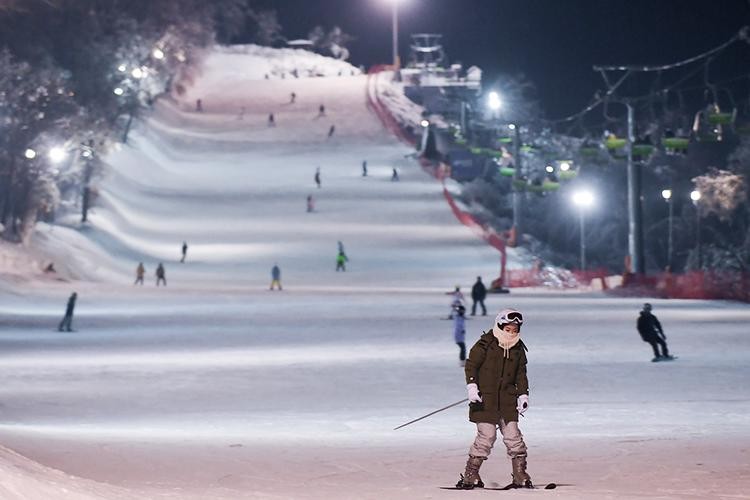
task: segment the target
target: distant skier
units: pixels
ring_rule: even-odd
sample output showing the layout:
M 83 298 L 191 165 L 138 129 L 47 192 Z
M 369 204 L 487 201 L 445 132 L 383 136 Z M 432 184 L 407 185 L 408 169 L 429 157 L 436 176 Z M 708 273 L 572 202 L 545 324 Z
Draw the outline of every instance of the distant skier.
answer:
M 345 265 L 347 261 L 348 263 L 348 258 L 343 251 L 339 251 L 339 252 L 336 259 L 336 272 L 340 271 L 344 272 L 346 271 L 346 267 Z
M 134 286 L 138 284 L 143 285 L 144 283 L 145 268 L 142 262 L 140 262 L 136 269 L 136 279 L 134 283 Z
M 74 311 L 75 306 L 77 298 L 77 293 L 73 292 L 69 298 L 67 304 L 66 311 L 64 316 L 58 327 L 58 331 L 72 331 L 72 322 Z
M 317 186 L 317 188 L 321 188 L 321 176 L 320 167 L 316 167 L 316 172 L 314 176 L 314 180 Z
M 310 213 L 314 211 L 314 199 L 312 195 L 311 194 L 307 196 L 307 212 Z
M 319 107 L 319 110 L 318 117 L 322 117 L 326 115 L 325 111 L 325 107 L 322 103 Z
M 335 131 L 335 125 L 331 125 L 329 129 L 327 137 L 330 138 L 334 135 Z
M 496 316 L 492 329 L 484 333 L 471 349 L 465 364 L 465 374 L 470 405 L 469 420 L 477 425 L 476 437 L 470 449 L 464 473 L 456 484 L 456 488 L 471 489 L 484 486 L 479 473 L 480 467 L 490 454 L 497 437 L 498 427 L 512 463 L 512 482 L 506 488 L 534 488 L 527 472 L 527 449 L 518 426 L 519 414 L 523 414 L 529 407 L 526 348 L 520 337 L 520 330 L 523 323 L 523 315 L 518 311 L 508 308 Z
M 451 311 L 448 319 L 453 319 L 454 313 L 459 306 L 463 306 L 464 300 L 464 296 L 460 290 L 460 286 L 456 284 L 454 291 L 450 292 L 446 292 L 446 295 L 451 295 L 451 304 L 450 302 Z
M 201 99 L 197 99 L 195 108 L 196 112 L 203 112 L 202 100 Z
M 399 181 L 399 177 L 397 169 L 394 167 L 392 171 L 392 174 L 391 181 Z
M 184 240 L 181 248 L 182 252 L 182 256 L 180 262 L 183 263 L 185 262 L 187 250 L 188 250 L 188 246 L 186 242 Z
M 661 325 L 656 316 L 651 313 L 652 307 L 651 303 L 645 303 L 637 321 L 637 328 L 643 340 L 651 345 L 655 356 L 652 361 L 670 360 L 674 358 L 669 354 L 666 342 L 666 338 Z M 657 345 L 660 345 L 662 353 L 660 355 Z
M 362 176 L 365 177 L 367 176 L 367 162 L 365 159 L 362 163 Z
M 454 320 L 454 341 L 459 347 L 459 359 L 461 366 L 465 365 L 466 354 L 465 337 L 465 310 L 464 306 L 458 306 Z
M 296 93 L 294 92 L 292 92 L 290 96 L 290 104 L 294 104 L 296 101 Z
M 473 317 L 476 313 L 477 304 L 481 305 L 482 311 L 482 315 L 485 316 L 487 315 L 487 311 L 484 302 L 487 292 L 486 288 L 481 279 L 482 278 L 478 276 L 476 281 L 472 288 L 472 309 L 471 314 Z
M 275 127 L 275 118 L 273 113 L 270 113 L 268 117 L 268 126 L 271 127 Z
M 159 263 L 155 273 L 157 280 L 156 285 L 159 286 L 160 282 L 163 282 L 165 287 L 167 284 L 165 276 L 165 269 L 162 263 Z
M 271 272 L 272 280 L 269 290 L 274 291 L 274 286 L 278 286 L 278 290 L 281 291 L 282 287 L 280 282 L 281 276 L 281 272 L 279 266 L 275 263 L 273 267 Z

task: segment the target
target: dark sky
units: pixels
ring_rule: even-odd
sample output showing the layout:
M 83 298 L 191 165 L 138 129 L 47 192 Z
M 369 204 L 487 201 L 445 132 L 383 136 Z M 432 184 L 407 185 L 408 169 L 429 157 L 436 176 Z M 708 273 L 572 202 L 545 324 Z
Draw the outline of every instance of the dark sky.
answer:
M 408 34 L 420 32 L 443 33 L 445 48 L 451 61 L 478 65 L 485 70 L 485 85 L 490 85 L 498 73 L 523 73 L 536 85 L 539 98 L 548 118 L 554 118 L 577 111 L 590 101 L 594 91 L 603 87 L 602 80 L 591 68 L 593 64 L 660 64 L 684 59 L 720 44 L 750 21 L 750 0 L 400 0 L 400 52 L 403 61 L 408 57 Z M 357 38 L 350 46 L 352 63 L 368 65 L 389 62 L 391 57 L 391 23 L 390 4 L 384 0 L 260 0 L 254 4 L 276 9 L 287 38 L 305 37 L 313 25 L 320 24 L 326 27 L 338 25 Z M 742 43 L 712 63 L 712 77 L 718 80 L 750 73 L 750 46 Z M 634 82 L 628 90 L 637 93 L 652 84 L 647 76 Z M 677 78 L 685 73 L 674 72 L 663 75 L 664 81 Z M 701 84 L 702 75 L 691 83 Z M 750 88 L 750 81 L 741 85 Z

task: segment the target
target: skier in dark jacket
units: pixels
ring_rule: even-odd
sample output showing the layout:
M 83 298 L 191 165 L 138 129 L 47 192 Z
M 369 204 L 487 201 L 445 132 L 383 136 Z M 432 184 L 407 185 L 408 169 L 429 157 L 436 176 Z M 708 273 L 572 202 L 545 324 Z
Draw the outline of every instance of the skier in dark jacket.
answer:
M 180 262 L 183 263 L 185 262 L 187 250 L 188 250 L 188 246 L 186 242 L 184 240 L 182 247 L 182 256 Z
M 316 172 L 314 176 L 314 180 L 318 188 L 321 188 L 321 176 L 320 167 L 316 167 Z
M 651 361 L 655 361 L 674 359 L 669 354 L 666 342 L 666 338 L 661 325 L 656 316 L 651 313 L 652 307 L 651 303 L 645 303 L 637 321 L 637 328 L 643 340 L 651 345 L 655 356 Z M 662 353 L 660 354 L 657 345 L 661 346 Z
M 58 329 L 60 331 L 72 331 L 72 322 L 74 310 L 77 298 L 77 293 L 73 292 L 68 301 L 64 317 L 60 323 Z
M 465 472 L 456 486 L 463 489 L 471 489 L 484 486 L 478 473 L 482 462 L 487 459 L 497 438 L 497 429 L 499 428 L 511 460 L 513 481 L 507 488 L 532 488 L 531 479 L 526 471 L 527 449 L 518 426 L 519 414 L 523 414 L 529 407 L 528 390 L 526 347 L 520 338 L 520 329 L 523 323 L 523 316 L 518 310 L 506 309 L 496 316 L 492 329 L 483 334 L 471 350 L 465 364 L 465 374 L 470 405 L 469 417 L 477 426 L 477 435 L 469 451 Z
M 165 269 L 162 263 L 159 263 L 155 273 L 157 278 L 157 282 L 156 283 L 157 287 L 159 286 L 160 282 L 163 282 L 165 287 L 167 284 L 165 276 Z
M 461 366 L 465 366 L 466 355 L 465 336 L 465 309 L 463 305 L 459 305 L 456 310 L 456 314 L 454 317 L 454 340 L 459 348 L 459 361 Z
M 269 290 L 274 291 L 274 286 L 278 286 L 278 290 L 281 291 L 282 287 L 280 280 L 281 276 L 281 272 L 279 266 L 275 263 L 272 269 L 271 273 L 272 277 L 272 281 Z
M 482 315 L 487 316 L 487 311 L 484 302 L 487 292 L 486 288 L 481 279 L 482 278 L 478 276 L 475 284 L 473 285 L 471 294 L 473 303 L 472 308 L 471 314 L 473 317 L 476 313 L 477 302 L 481 305 L 482 311 Z

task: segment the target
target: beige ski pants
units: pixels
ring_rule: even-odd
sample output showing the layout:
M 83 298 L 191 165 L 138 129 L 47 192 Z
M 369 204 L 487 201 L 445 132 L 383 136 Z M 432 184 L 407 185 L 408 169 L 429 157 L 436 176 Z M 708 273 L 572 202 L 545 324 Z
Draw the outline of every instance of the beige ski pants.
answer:
M 527 450 L 517 421 L 506 422 L 502 420 L 499 426 L 507 452 L 508 458 L 525 457 L 527 454 Z M 489 423 L 477 423 L 477 434 L 473 444 L 468 451 L 471 456 L 487 458 L 490 454 L 497 437 L 497 425 Z

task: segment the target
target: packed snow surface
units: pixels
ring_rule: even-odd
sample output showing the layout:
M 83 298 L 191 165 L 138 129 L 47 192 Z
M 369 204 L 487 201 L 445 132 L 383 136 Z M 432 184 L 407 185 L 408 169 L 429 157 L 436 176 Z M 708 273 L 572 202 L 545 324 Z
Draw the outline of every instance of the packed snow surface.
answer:
M 178 102 L 162 101 L 119 152 L 113 155 L 88 227 L 41 226 L 33 244 L 40 255 L 58 255 L 62 278 L 5 279 L 0 284 L 0 477 L 0 499 L 239 499 L 401 499 L 534 494 L 530 492 L 458 492 L 437 489 L 456 483 L 475 431 L 461 405 L 394 432 L 395 426 L 466 397 L 463 371 L 458 362 L 445 293 L 459 283 L 466 294 L 478 274 L 488 282 L 498 274 L 499 254 L 455 221 L 438 184 L 407 157 L 412 151 L 389 136 L 366 106 L 367 76 L 348 73 L 338 60 L 326 77 L 295 78 L 286 71 L 312 65 L 301 51 L 279 53 L 250 47 L 213 52 L 201 77 Z M 750 487 L 750 307 L 738 303 L 652 300 L 677 361 L 651 364 L 651 351 L 633 328 L 642 301 L 594 294 L 514 290 L 510 295 L 492 295 L 486 300 L 491 316 L 467 320 L 467 342 L 473 343 L 502 307 L 515 306 L 526 314 L 522 335 L 528 347 L 531 407 L 520 424 L 529 448 L 529 471 L 536 483 L 559 482 L 561 487 L 541 495 L 562 499 L 746 498 Z M 500 440 L 481 472 L 486 484 L 508 483 L 511 467 Z M 69 293 L 79 292 L 73 333 L 56 332 Z M 268 291 L 272 264 L 281 266 L 284 291 Z M 334 272 L 338 240 L 350 258 L 346 272 Z M 158 261 L 166 265 L 168 286 L 156 288 L 153 273 Z M 133 286 L 135 267 L 142 260 L 147 270 L 145 286 Z M 181 242 L 189 243 L 186 263 L 179 263 Z M 317 189 L 312 176 L 320 166 L 323 186 Z M 307 214 L 305 198 L 315 197 L 315 211 Z M 368 177 L 361 176 L 361 161 L 368 160 Z M 393 167 L 399 169 L 400 182 L 390 181 Z M 194 112 L 195 99 L 202 99 L 203 113 Z M 268 67 L 285 67 L 284 79 Z M 276 127 L 267 126 L 268 113 L 274 113 Z

